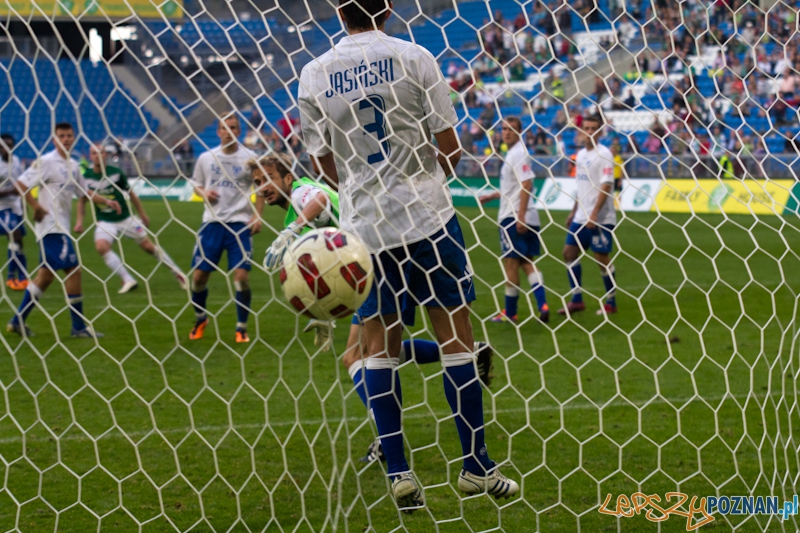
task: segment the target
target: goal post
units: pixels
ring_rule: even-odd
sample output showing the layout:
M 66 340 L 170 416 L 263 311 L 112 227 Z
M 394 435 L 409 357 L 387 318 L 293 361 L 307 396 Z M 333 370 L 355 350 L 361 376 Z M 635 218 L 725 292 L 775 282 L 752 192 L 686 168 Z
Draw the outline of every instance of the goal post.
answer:
M 219 145 L 219 123 L 232 110 L 242 128 L 237 141 L 256 154 L 285 152 L 297 174 L 318 179 L 302 138 L 297 92 L 301 68 L 346 36 L 333 0 L 303 2 L 104 0 L 65 2 L 0 0 L 0 133 L 13 137 L 13 148 L 0 163 L 0 232 L 10 245 L 0 262 L 8 280 L 0 289 L 0 319 L 16 321 L 30 285 L 42 271 L 32 206 L 24 208 L 24 238 L 14 236 L 13 156 L 34 170 L 53 147 L 56 123 L 73 123 L 76 139 L 71 155 L 91 168 L 91 144 L 128 179 L 125 197 L 157 252 L 120 233 L 106 239 L 119 264 L 100 256 L 102 219 L 89 202 L 81 233 L 73 231 L 79 202 L 72 202 L 69 235 L 82 272 L 82 317 L 102 338 L 71 338 L 76 298 L 62 269 L 23 322 L 36 336 L 0 335 L 0 531 L 643 531 L 656 530 L 792 531 L 798 528 L 798 311 L 800 242 L 797 129 L 800 100 L 796 8 L 791 1 L 645 2 L 535 0 L 395 2 L 385 33 L 430 49 L 450 87 L 462 159 L 447 183 L 464 235 L 477 298 L 470 310 L 475 339 L 492 345 L 495 378 L 483 391 L 487 442 L 493 458 L 522 489 L 512 500 L 462 495 L 457 486 L 463 453 L 442 388 L 441 364 L 428 364 L 416 347 L 401 367 L 405 450 L 424 494 L 425 508 L 410 515 L 397 511 L 382 461 L 362 462 L 378 433 L 342 363 L 350 322 L 338 320 L 332 352 L 321 351 L 281 289 L 281 278 L 263 267 L 265 251 L 284 228 L 284 209 L 264 207 L 261 232 L 252 236 L 251 301 L 224 258 L 207 280 L 207 324 L 197 340 L 192 270 L 206 206 L 191 182 L 200 155 Z M 523 271 L 508 281 L 499 210 L 507 190 L 509 151 L 517 141 L 530 153 L 531 191 L 539 216 L 540 252 L 531 259 L 542 277 Z M 565 224 L 592 171 L 584 135 L 599 114 L 601 165 L 617 222 Z M 428 316 L 421 309 L 403 338 L 422 341 L 435 339 Z M 244 305 L 249 342 L 236 342 Z M 543 322 L 537 283 L 544 288 L 550 320 Z M 519 119 L 520 141 L 503 136 Z M 123 268 L 137 288 L 118 294 L 126 285 Z M 565 243 L 577 246 L 580 270 Z M 584 308 L 576 306 L 579 277 Z

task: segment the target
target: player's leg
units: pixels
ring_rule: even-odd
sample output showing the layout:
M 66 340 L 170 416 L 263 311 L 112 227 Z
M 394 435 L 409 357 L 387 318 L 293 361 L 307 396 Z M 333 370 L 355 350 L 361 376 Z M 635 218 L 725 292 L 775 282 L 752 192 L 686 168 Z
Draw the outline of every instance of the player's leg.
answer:
M 507 257 L 503 257 L 503 262 L 505 281 L 505 303 L 504 308 L 500 314 L 491 319 L 492 322 L 507 322 L 516 323 L 518 319 L 518 307 L 520 280 L 519 271 L 521 264 L 520 260 L 516 257 Z
M 605 296 L 606 300 L 604 307 L 597 311 L 598 315 L 617 313 L 616 292 L 616 275 L 614 266 L 611 263 L 610 254 L 613 247 L 613 228 L 601 227 L 597 227 L 597 231 L 592 240 L 592 250 L 600 268 L 603 281 L 606 292 Z
M 25 232 L 21 217 L 20 222 L 18 227 L 11 235 L 9 239 L 9 272 L 13 267 L 17 282 L 16 285 L 16 290 L 24 290 L 28 284 L 27 258 L 24 252 L 23 243 Z
M 475 298 L 474 284 L 468 264 L 463 236 L 457 219 L 453 216 L 442 232 L 421 243 L 413 255 L 414 265 L 409 276 L 409 289 L 417 300 L 426 303 L 433 328 L 442 351 L 443 376 L 445 395 L 454 415 L 464 458 L 463 469 L 458 485 L 463 492 L 473 493 L 486 490 L 496 497 L 508 497 L 519 491 L 518 485 L 500 474 L 491 460 L 485 445 L 482 390 L 478 377 L 474 353 L 474 340 L 469 305 Z
M 223 246 L 223 229 L 220 223 L 210 223 L 203 225 L 198 233 L 196 246 L 193 253 L 192 266 L 194 270 L 192 274 L 191 300 L 195 310 L 196 320 L 189 336 L 191 340 L 203 339 L 204 331 L 208 323 L 206 303 L 208 296 L 208 281 L 211 273 L 219 262 L 222 254 Z
M 579 258 L 582 252 L 588 247 L 590 239 L 590 231 L 584 226 L 576 223 L 572 223 L 568 231 L 565 245 L 562 252 L 562 255 L 567 267 L 568 279 L 572 294 L 571 300 L 565 308 L 558 310 L 558 314 L 563 315 L 571 314 L 585 310 L 585 306 L 582 295 L 582 268 Z
M 399 361 L 401 365 L 413 359 L 417 364 L 428 364 L 440 361 L 440 352 L 438 344 L 432 341 L 420 339 L 411 339 L 402 341 L 399 356 Z M 416 314 L 416 303 L 407 297 L 403 298 L 401 318 L 404 326 L 408 328 L 414 326 Z
M 186 290 L 186 277 L 181 271 L 177 265 L 163 249 L 155 245 L 147 236 L 142 223 L 139 218 L 131 216 L 125 230 L 125 236 L 132 238 L 135 240 L 141 249 L 169 268 L 183 290 Z
M 237 268 L 234 272 L 234 277 L 235 297 L 237 313 L 237 321 L 235 333 L 235 341 L 238 343 L 245 343 L 250 341 L 247 332 L 247 328 L 252 298 L 249 281 L 249 271 L 242 268 Z
M 122 286 L 117 293 L 123 294 L 135 290 L 138 286 L 137 282 L 125 267 L 121 259 L 113 250 L 113 244 L 119 232 L 119 230 L 115 223 L 100 221 L 97 224 L 94 237 L 95 241 L 95 248 L 113 274 L 118 275 L 122 281 Z
M 10 321 L 7 326 L 7 330 L 22 335 L 32 336 L 30 329 L 25 325 L 25 321 L 33 309 L 36 301 L 39 299 L 55 279 L 55 272 L 47 266 L 46 259 L 41 268 L 39 268 L 35 279 L 29 282 L 17 311 Z M 45 257 L 43 249 L 43 258 Z
M 79 338 L 85 338 L 104 337 L 101 333 L 94 331 L 85 324 L 83 311 L 82 294 L 82 272 L 79 264 L 65 269 L 64 285 L 67 293 L 67 302 L 71 318 L 72 325 L 71 336 Z
M 546 300 L 546 295 L 544 283 L 544 277 L 541 271 L 536 268 L 533 258 L 540 255 L 540 248 L 539 227 L 535 227 L 521 236 L 521 240 L 524 247 L 523 257 L 520 261 L 520 266 L 524 273 L 531 287 L 531 291 L 537 303 L 540 320 L 545 323 L 549 321 L 549 307 Z

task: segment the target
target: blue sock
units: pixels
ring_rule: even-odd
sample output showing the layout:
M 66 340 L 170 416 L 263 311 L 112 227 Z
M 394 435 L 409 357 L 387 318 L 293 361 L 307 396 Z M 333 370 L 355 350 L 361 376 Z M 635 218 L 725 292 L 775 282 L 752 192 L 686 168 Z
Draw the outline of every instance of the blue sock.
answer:
M 422 340 L 407 340 L 402 342 L 401 362 L 406 362 L 413 359 L 419 364 L 426 364 L 440 361 L 440 353 L 438 343 L 432 341 Z
M 208 290 L 205 286 L 201 291 L 197 291 L 193 290 L 191 294 L 191 300 L 194 307 L 197 320 L 200 321 L 206 318 L 206 303 L 208 295 Z
M 20 324 L 20 316 L 23 323 L 34 308 L 35 301 L 41 296 L 42 292 L 35 284 L 31 283 L 26 290 L 22 300 L 18 308 L 17 314 L 12 318 L 11 323 L 18 325 Z
M 612 307 L 616 307 L 615 290 L 616 283 L 615 280 L 615 269 L 613 265 L 609 265 L 602 276 L 602 277 L 606 291 L 607 297 L 606 303 Z
M 82 317 L 83 312 L 82 299 L 82 294 L 74 294 L 68 295 L 67 299 L 72 322 L 72 329 L 75 331 L 80 331 L 85 330 L 86 326 Z
M 237 305 L 237 328 L 241 328 L 246 329 L 248 320 L 251 301 L 251 290 L 247 289 L 248 290 L 236 291 L 235 298 Z
M 541 271 L 533 271 L 528 277 L 529 284 L 531 285 L 532 291 L 538 307 L 540 311 L 547 306 L 546 295 L 544 285 L 543 275 Z
M 573 290 L 572 303 L 581 303 L 583 302 L 581 286 L 582 284 L 582 268 L 579 261 L 576 261 L 568 266 L 568 275 L 570 287 Z
M 368 408 L 367 392 L 365 387 L 364 376 L 365 372 L 363 368 L 363 360 L 358 360 L 352 364 L 348 370 L 348 372 L 354 384 L 354 388 L 361 400 L 364 406 Z
M 16 259 L 17 267 L 16 272 L 18 280 L 22 281 L 27 279 L 27 260 L 22 248 L 16 252 Z
M 387 471 L 389 475 L 409 471 L 409 466 L 405 457 L 402 430 L 402 394 L 399 375 L 396 369 L 399 360 L 373 357 L 367 360 L 367 368 L 365 374 L 366 387 L 369 395 L 369 406 L 372 410 L 378 430 L 383 450 L 387 460 Z
M 519 292 L 516 287 L 506 287 L 505 292 L 505 308 L 506 316 L 511 317 L 517 316 L 518 312 L 518 306 Z
M 455 419 L 464 458 L 463 468 L 476 475 L 485 476 L 487 471 L 492 465 L 487 452 L 484 439 L 482 391 L 476 372 L 474 362 L 456 366 L 445 366 L 443 379 L 444 383 L 445 395 L 453 413 L 457 415 Z M 470 354 L 449 354 L 449 358 L 456 356 Z
M 9 247 L 7 253 L 8 262 L 7 279 L 11 280 L 16 278 L 17 264 L 15 260 L 15 253 L 12 249 L 12 243 L 9 243 Z

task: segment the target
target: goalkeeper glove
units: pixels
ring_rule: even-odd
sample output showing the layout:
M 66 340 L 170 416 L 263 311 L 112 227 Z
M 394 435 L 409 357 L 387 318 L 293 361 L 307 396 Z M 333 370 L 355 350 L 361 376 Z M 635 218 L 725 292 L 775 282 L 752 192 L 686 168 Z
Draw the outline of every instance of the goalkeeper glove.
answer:
M 315 319 L 311 319 L 302 332 L 310 332 L 312 329 L 315 330 L 314 344 L 325 352 L 332 350 L 333 338 L 333 331 L 335 327 L 335 322 Z
M 285 251 L 297 238 L 302 227 L 299 223 L 293 222 L 285 229 L 281 231 L 266 252 L 264 263 L 264 267 L 268 270 L 273 270 L 281 264 Z

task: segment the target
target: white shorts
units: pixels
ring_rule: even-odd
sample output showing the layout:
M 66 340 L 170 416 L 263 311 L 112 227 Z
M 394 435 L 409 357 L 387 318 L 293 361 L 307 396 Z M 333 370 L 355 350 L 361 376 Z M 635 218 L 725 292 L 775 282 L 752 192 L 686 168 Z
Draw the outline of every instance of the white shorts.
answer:
M 138 217 L 132 216 L 127 219 L 118 222 L 98 221 L 95 231 L 94 238 L 95 242 L 103 240 L 111 243 L 115 242 L 119 236 L 131 238 L 138 243 L 140 243 L 147 238 L 147 234 L 141 221 Z

